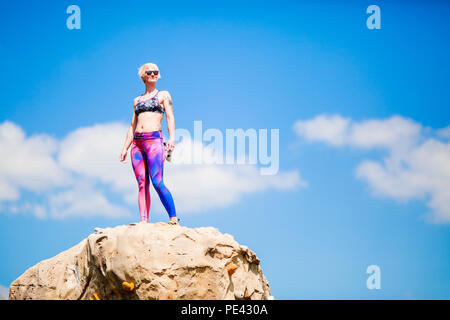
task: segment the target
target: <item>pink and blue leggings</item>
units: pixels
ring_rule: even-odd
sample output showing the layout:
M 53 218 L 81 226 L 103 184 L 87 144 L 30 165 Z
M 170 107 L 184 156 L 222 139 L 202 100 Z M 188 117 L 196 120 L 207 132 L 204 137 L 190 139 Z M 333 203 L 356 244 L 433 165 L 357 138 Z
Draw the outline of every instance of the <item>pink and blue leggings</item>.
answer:
M 150 194 L 150 179 L 164 206 L 170 217 L 175 217 L 176 213 L 173 199 L 170 192 L 163 182 L 163 172 L 165 157 L 165 148 L 163 143 L 163 139 L 161 131 L 152 131 L 139 133 L 135 132 L 130 154 L 132 166 L 139 186 L 138 201 L 141 221 L 148 221 L 149 212 L 151 203 Z

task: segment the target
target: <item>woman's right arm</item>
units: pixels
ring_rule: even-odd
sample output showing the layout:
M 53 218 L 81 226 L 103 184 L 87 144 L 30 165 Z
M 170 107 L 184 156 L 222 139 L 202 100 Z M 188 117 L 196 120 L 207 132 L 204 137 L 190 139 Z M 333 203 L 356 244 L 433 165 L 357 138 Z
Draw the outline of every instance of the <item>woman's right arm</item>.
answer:
M 133 140 L 137 122 L 137 118 L 135 112 L 136 102 L 137 98 L 135 98 L 133 102 L 133 112 L 132 117 L 131 124 L 128 131 L 123 149 L 123 152 L 127 152 L 127 151 Z

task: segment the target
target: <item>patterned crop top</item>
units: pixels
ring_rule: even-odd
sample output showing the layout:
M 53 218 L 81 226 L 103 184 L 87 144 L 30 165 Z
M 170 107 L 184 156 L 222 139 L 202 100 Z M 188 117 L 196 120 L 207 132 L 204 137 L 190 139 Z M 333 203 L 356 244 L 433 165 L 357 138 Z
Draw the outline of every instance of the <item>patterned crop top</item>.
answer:
M 159 101 L 158 97 L 159 89 L 156 94 L 151 98 L 143 101 L 141 100 L 141 96 L 136 104 L 135 110 L 135 114 L 138 115 L 141 113 L 146 112 L 154 112 L 162 114 L 164 114 L 164 110 Z

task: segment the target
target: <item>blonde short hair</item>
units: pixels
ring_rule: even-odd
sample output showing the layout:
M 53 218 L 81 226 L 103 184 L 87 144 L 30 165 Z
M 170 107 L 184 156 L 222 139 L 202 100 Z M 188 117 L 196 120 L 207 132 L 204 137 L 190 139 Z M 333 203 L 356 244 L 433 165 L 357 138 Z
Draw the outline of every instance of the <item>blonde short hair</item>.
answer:
M 145 72 L 144 69 L 148 68 L 154 70 L 156 70 L 155 69 L 159 71 L 159 69 L 157 65 L 153 63 L 146 63 L 140 67 L 138 71 L 138 75 L 142 78 L 143 77 Z M 162 73 L 158 72 L 158 77 L 156 78 L 160 79 L 161 78 L 161 74 Z

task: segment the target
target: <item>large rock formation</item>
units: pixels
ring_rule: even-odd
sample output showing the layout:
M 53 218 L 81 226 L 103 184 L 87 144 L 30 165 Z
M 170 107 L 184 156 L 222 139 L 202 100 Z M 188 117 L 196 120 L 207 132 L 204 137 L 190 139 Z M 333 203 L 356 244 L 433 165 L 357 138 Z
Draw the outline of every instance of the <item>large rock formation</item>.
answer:
M 191 228 L 180 226 L 171 226 L 164 223 L 149 224 L 139 223 L 103 229 L 92 234 L 75 246 L 50 259 L 44 260 L 29 269 L 11 284 L 9 299 L 16 299 L 241 299 L 271 299 L 269 285 L 260 267 L 260 261 L 252 250 L 236 242 L 231 235 L 221 233 L 213 227 Z

